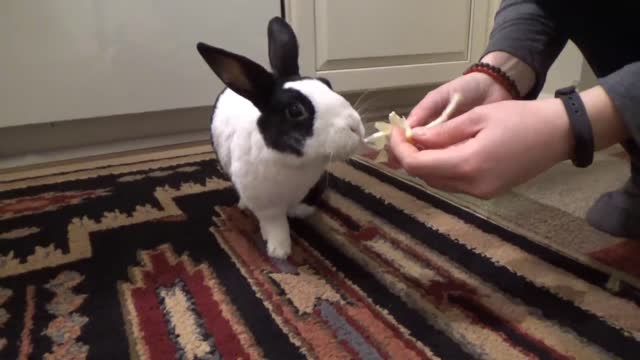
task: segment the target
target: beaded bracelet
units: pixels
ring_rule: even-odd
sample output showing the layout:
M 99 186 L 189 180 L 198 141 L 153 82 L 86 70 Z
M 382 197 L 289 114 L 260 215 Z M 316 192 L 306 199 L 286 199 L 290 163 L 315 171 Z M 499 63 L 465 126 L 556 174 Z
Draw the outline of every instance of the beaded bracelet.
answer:
M 513 99 L 521 99 L 520 93 L 514 80 L 501 69 L 500 68 L 490 64 L 482 62 L 478 62 L 469 67 L 464 73 L 464 75 L 474 72 L 478 72 L 483 73 L 489 76 L 495 80 L 499 84 L 509 93 L 510 93 Z

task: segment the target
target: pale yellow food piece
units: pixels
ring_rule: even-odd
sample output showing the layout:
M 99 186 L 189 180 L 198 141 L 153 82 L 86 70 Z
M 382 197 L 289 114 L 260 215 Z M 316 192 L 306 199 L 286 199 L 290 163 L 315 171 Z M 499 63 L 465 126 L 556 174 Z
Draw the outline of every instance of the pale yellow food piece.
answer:
M 383 149 L 387 143 L 389 137 L 393 128 L 398 127 L 404 129 L 406 138 L 410 140 L 412 136 L 412 132 L 410 127 L 408 125 L 405 118 L 398 115 L 394 112 L 389 113 L 389 122 L 375 122 L 374 127 L 379 131 L 364 139 L 365 143 L 377 150 Z
M 398 127 L 404 129 L 407 141 L 411 141 L 413 132 L 406 120 L 406 118 L 399 116 L 396 112 L 391 112 L 388 117 L 389 122 L 375 122 L 374 126 L 378 131 L 378 132 L 368 137 L 363 141 L 376 150 L 380 151 L 374 161 L 375 163 L 386 162 L 389 160 L 387 152 L 384 150 L 393 127 Z M 427 127 L 436 126 L 448 120 L 451 115 L 457 106 L 461 98 L 460 94 L 457 93 L 452 95 L 452 97 L 448 105 L 439 118 L 425 126 Z
M 383 122 L 375 122 L 374 127 L 378 130 L 386 135 L 388 135 L 391 131 L 392 127 L 389 123 Z
M 377 150 L 383 150 L 387 142 L 387 136 L 383 134 L 375 137 L 369 141 L 368 140 L 368 144 L 372 147 Z
M 405 130 L 405 135 L 408 141 L 409 140 L 410 140 L 412 136 L 412 132 L 411 128 L 406 121 L 406 118 L 402 117 L 401 117 L 394 112 L 393 112 L 389 114 L 389 120 L 392 125 L 395 126 L 402 128 Z

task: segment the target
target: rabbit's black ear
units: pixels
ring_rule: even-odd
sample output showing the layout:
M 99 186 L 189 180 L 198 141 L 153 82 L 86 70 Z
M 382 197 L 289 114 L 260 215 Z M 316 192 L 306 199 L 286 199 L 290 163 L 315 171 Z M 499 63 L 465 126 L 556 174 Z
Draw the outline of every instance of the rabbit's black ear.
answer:
M 299 68 L 298 63 L 299 51 L 297 38 L 292 28 L 285 20 L 280 17 L 273 17 L 268 24 L 269 56 L 270 63 L 273 71 L 277 76 L 282 78 L 299 76 Z
M 198 51 L 205 61 L 213 71 L 222 81 L 227 86 L 232 90 L 252 102 L 258 109 L 263 110 L 269 102 L 274 90 L 275 80 L 272 74 L 259 64 L 243 56 L 200 42 L 196 45 Z

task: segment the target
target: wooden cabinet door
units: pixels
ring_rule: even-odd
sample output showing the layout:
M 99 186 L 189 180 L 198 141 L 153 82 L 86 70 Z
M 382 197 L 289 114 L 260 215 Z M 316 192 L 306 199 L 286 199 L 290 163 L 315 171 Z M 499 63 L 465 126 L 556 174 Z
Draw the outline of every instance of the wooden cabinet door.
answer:
M 301 45 L 301 68 L 307 74 L 323 76 L 331 80 L 337 90 L 345 92 L 372 89 L 413 86 L 442 82 L 458 75 L 480 56 L 486 44 L 490 19 L 490 0 L 285 0 L 285 15 L 297 32 Z

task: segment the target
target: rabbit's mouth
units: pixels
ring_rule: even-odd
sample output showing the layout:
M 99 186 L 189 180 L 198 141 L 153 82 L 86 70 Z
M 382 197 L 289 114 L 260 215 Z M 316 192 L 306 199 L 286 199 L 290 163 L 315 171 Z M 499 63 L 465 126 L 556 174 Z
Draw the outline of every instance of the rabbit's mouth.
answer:
M 335 161 L 342 161 L 348 159 L 357 153 L 361 146 L 363 142 L 360 136 L 355 134 L 351 134 L 352 139 L 351 139 L 340 144 L 342 146 L 334 146 L 332 150 L 329 153 L 330 160 Z

